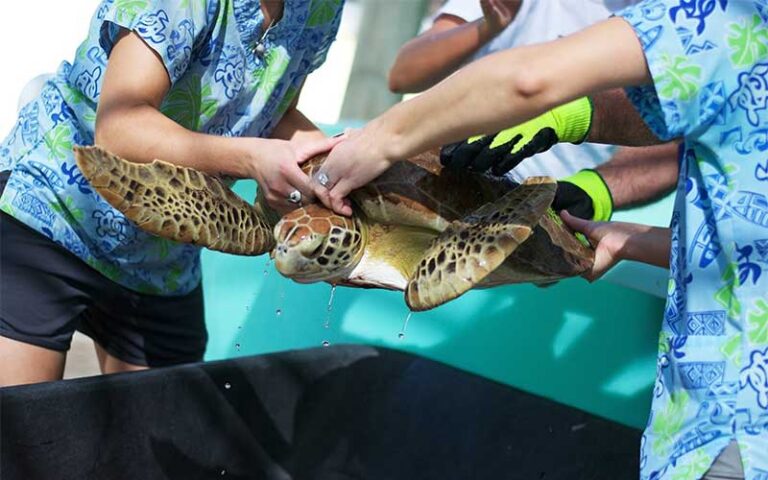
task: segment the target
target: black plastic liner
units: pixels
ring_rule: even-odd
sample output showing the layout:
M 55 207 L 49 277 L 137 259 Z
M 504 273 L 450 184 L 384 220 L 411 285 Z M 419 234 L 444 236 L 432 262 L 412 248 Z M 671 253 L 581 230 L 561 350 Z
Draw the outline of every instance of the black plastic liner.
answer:
M 337 346 L 131 373 L 1 389 L 0 394 L 0 479 L 72 479 L 190 479 L 443 480 L 637 479 L 640 432 L 592 415 L 426 359 L 391 350 L 361 346 Z

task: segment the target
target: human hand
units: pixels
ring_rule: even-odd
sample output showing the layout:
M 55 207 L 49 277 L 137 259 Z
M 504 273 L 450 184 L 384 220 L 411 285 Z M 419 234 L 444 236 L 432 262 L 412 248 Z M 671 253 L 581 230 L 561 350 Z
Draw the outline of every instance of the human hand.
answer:
M 584 169 L 575 174 L 557 181 L 557 187 L 552 207 L 556 211 L 566 210 L 570 214 L 583 219 L 595 221 L 608 221 L 611 217 L 613 210 L 613 200 L 609 189 L 603 178 L 596 170 Z
M 630 258 L 626 251 L 628 243 L 632 237 L 647 234 L 651 228 L 645 225 L 622 222 L 595 222 L 570 215 L 566 209 L 559 213 L 564 222 L 572 229 L 585 235 L 595 249 L 595 257 L 592 269 L 584 274 L 582 276 L 591 282 L 599 278 L 614 266 L 621 260 Z
M 303 204 L 311 203 L 315 198 L 310 179 L 301 169 L 300 165 L 315 156 L 329 150 L 342 140 L 338 137 L 334 137 L 301 142 L 272 139 L 267 140 L 255 139 L 261 141 L 254 148 L 258 148 L 250 162 L 252 167 L 250 176 L 256 180 L 268 204 L 281 215 L 299 207 Z
M 592 118 L 592 104 L 586 96 L 555 108 L 531 120 L 493 135 L 473 137 L 463 141 L 444 146 L 441 151 L 441 163 L 448 168 L 464 168 L 475 171 L 487 171 L 489 168 L 494 175 L 503 175 L 516 166 L 523 160 L 536 154 L 547 150 L 556 143 L 563 142 L 580 143 L 588 136 Z
M 483 12 L 485 22 L 488 27 L 490 33 L 493 35 L 497 34 L 506 28 L 514 18 L 514 11 L 512 7 L 508 5 L 509 1 L 499 0 L 480 0 L 480 4 Z
M 377 143 L 374 135 L 363 129 L 345 132 L 343 140 L 332 149 L 327 158 L 313 178 L 314 195 L 327 207 L 342 215 L 350 216 L 352 212 L 351 206 L 346 197 L 352 190 L 366 184 L 388 169 L 392 162 L 384 155 L 383 151 Z

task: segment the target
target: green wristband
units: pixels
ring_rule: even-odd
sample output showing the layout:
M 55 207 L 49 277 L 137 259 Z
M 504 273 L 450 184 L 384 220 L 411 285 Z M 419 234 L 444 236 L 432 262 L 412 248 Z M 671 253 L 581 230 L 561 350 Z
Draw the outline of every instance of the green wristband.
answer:
M 576 144 L 581 143 L 586 139 L 591 127 L 593 108 L 591 100 L 587 97 L 583 97 L 555 108 L 551 112 L 557 125 L 556 132 L 561 142 L 568 142 Z
M 602 177 L 596 170 L 588 169 L 584 169 L 571 176 L 559 181 L 570 182 L 585 191 L 592 201 L 593 205 L 593 221 L 607 221 L 611 218 L 613 211 L 613 200 L 609 189 Z

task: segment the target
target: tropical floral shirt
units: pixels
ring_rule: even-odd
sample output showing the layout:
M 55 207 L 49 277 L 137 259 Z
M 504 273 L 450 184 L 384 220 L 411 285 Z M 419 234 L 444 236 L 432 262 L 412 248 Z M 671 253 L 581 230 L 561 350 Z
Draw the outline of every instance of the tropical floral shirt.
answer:
M 671 278 L 661 336 L 652 412 L 642 440 L 641 479 L 699 479 L 731 440 L 738 441 L 747 480 L 768 480 L 768 13 L 768 0 L 647 0 L 620 13 L 631 24 L 641 42 L 653 80 L 652 86 L 628 89 L 628 95 L 653 131 L 662 139 L 684 137 L 677 198 L 672 221 Z
M 176 296 L 192 291 L 201 279 L 198 247 L 177 244 L 142 232 L 94 191 L 77 168 L 71 147 L 92 144 L 97 106 L 108 57 L 121 27 L 137 33 L 162 59 L 173 84 L 160 110 L 166 115 L 188 129 L 223 136 L 268 136 L 296 95 L 306 76 L 322 64 L 337 32 L 344 0 L 285 0 L 283 17 L 267 31 L 262 31 L 263 17 L 258 0 L 102 0 L 91 22 L 88 36 L 77 51 L 73 63 L 64 62 L 36 99 L 24 107 L 13 130 L 0 146 L 0 171 L 13 171 L 0 201 L 1 209 L 58 243 L 115 282 L 141 292 Z

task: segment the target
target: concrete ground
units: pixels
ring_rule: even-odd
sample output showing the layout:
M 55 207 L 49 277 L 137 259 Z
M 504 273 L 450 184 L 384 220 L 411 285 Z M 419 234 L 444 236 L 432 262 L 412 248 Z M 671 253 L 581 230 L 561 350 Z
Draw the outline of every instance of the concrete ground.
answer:
M 91 376 L 100 374 L 96 353 L 91 339 L 79 332 L 75 332 L 70 349 L 67 356 L 64 374 L 64 379 Z

